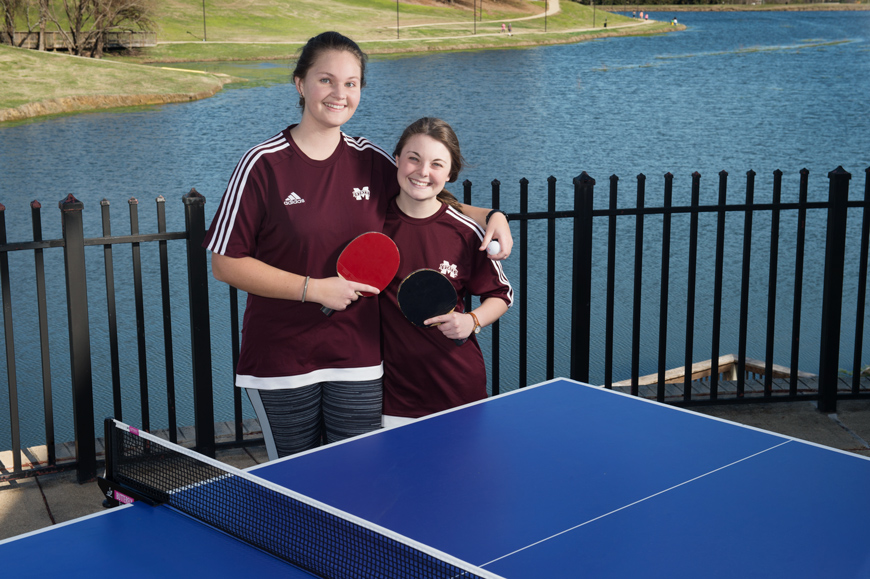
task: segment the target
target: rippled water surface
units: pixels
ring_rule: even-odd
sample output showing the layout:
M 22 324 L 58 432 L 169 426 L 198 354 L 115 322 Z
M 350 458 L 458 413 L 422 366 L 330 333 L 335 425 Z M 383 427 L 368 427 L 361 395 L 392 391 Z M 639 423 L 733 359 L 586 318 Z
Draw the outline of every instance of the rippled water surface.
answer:
M 605 207 L 608 176 L 620 176 L 620 204 L 632 203 L 635 176 L 647 175 L 646 205 L 661 204 L 663 174 L 675 174 L 674 204 L 688 203 L 691 173 L 702 174 L 702 203 L 715 203 L 719 171 L 730 173 L 729 202 L 738 203 L 745 193 L 745 172 L 757 171 L 756 199 L 769 200 L 773 170 L 784 171 L 783 200 L 796 201 L 799 169 L 810 169 L 810 199 L 826 198 L 827 172 L 840 165 L 852 173 L 853 199 L 863 190 L 864 171 L 870 164 L 870 42 L 870 12 L 768 13 L 679 13 L 687 31 L 651 37 L 623 38 L 533 49 L 454 53 L 371 60 L 361 106 L 345 131 L 366 136 L 390 150 L 405 125 L 421 116 L 440 116 L 454 125 L 471 166 L 460 178 L 473 181 L 476 203 L 488 205 L 490 180 L 502 183 L 502 207 L 518 209 L 518 180 L 529 178 L 532 210 L 546 209 L 546 178 L 556 176 L 560 208 L 570 208 L 571 179 L 585 170 L 598 181 L 596 206 Z M 99 200 L 111 201 L 114 234 L 129 233 L 128 198 L 137 197 L 141 231 L 154 231 L 154 197 L 165 196 L 170 230 L 183 229 L 181 196 L 193 186 L 207 197 L 206 213 L 210 221 L 233 166 L 244 151 L 298 119 L 292 84 L 277 80 L 290 79 L 286 62 L 221 65 L 237 76 L 266 77 L 274 81 L 229 88 L 203 101 L 119 112 L 100 112 L 44 119 L 0 127 L 0 201 L 5 205 L 9 241 L 32 239 L 28 203 L 42 201 L 44 238 L 61 237 L 57 202 L 71 193 L 84 203 L 87 235 L 100 235 Z M 22 437 L 25 443 L 43 442 L 40 363 L 33 305 L 33 255 L 10 255 Z M 88 248 L 97 418 L 112 414 L 101 248 Z M 58 440 L 71 439 L 65 294 L 61 278 L 49 290 L 53 381 Z M 122 350 L 125 419 L 138 422 L 138 375 L 132 290 L 127 287 L 129 246 L 115 248 Z M 156 393 L 163 390 L 165 371 L 156 250 L 142 247 L 146 278 L 148 379 Z M 655 372 L 658 304 L 658 219 L 646 224 L 644 326 L 641 374 Z M 185 287 L 173 285 L 172 313 L 180 423 L 192 423 Z M 788 279 L 792 275 L 794 216 L 784 215 L 780 238 L 783 304 L 777 306 L 776 362 L 788 366 L 791 319 Z M 736 352 L 736 313 L 743 221 L 729 218 L 726 305 L 722 353 Z M 617 288 L 616 380 L 629 377 L 630 280 Z M 763 359 L 767 273 L 759 269 L 752 276 L 750 357 Z M 674 266 L 668 366 L 682 365 L 684 271 Z M 217 365 L 215 380 L 219 420 L 230 417 L 231 366 L 226 339 L 213 342 Z M 805 299 L 817 294 L 823 226 L 807 224 L 808 254 Z M 818 365 L 818 313 L 805 312 L 800 369 L 814 372 Z M 516 376 L 517 316 L 509 311 L 503 324 L 502 376 Z M 559 315 L 554 330 L 559 351 L 556 374 L 567 374 L 568 315 Z M 226 288 L 215 283 L 213 299 L 215 333 L 227 335 Z M 709 296 L 711 247 L 700 248 L 699 311 Z M 696 360 L 709 358 L 709 313 L 697 313 Z M 533 223 L 529 238 L 533 275 L 539 275 L 544 229 Z M 536 294 L 531 296 L 530 337 L 541 345 L 545 329 Z M 593 331 L 601 331 L 604 269 L 600 270 L 593 296 Z M 0 388 L 0 448 L 9 445 L 7 388 Z M 754 251 L 762 258 L 770 236 L 769 221 L 755 220 Z M 542 345 L 531 348 L 529 382 L 543 380 Z M 672 256 L 685 254 L 685 229 L 675 217 Z M 603 382 L 602 345 L 595 341 L 591 382 Z M 152 427 L 165 423 L 165 401 L 153 394 Z M 560 274 L 557 295 L 561 311 L 567 312 L 570 287 Z M 621 223 L 617 239 L 633 248 L 633 223 Z M 61 271 L 62 254 L 46 251 L 49 271 Z M 185 259 L 180 247 L 169 249 L 173 268 L 183 269 Z M 570 243 L 570 223 L 559 224 L 560 248 Z M 630 278 L 633 261 L 619 259 L 619 279 Z M 850 346 L 843 348 L 842 367 L 851 367 Z M 518 259 L 508 262 L 508 273 L 517 280 Z M 855 281 L 848 281 L 846 291 L 854 303 Z M 702 218 L 702 232 L 715 226 Z M 849 257 L 854 279 L 856 256 Z

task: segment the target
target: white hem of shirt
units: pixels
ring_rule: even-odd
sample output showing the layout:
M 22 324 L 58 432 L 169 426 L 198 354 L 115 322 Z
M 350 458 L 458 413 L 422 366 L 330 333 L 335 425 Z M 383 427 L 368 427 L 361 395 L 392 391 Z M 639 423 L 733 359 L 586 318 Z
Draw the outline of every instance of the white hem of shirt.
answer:
M 274 377 L 260 377 L 248 375 L 236 375 L 236 386 L 247 388 L 271 390 L 297 388 L 323 382 L 352 382 L 376 380 L 382 378 L 384 371 L 383 363 L 376 366 L 348 368 L 329 368 L 316 370 L 306 374 Z

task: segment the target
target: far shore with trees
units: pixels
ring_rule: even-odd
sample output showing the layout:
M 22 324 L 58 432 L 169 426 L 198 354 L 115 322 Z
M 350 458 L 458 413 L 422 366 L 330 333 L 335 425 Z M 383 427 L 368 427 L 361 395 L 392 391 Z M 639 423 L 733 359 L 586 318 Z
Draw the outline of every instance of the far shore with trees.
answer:
M 0 74 L 6 82 L 0 85 L 0 122 L 20 120 L 36 116 L 94 109 L 192 100 L 211 96 L 233 77 L 195 70 L 178 63 L 293 59 L 296 50 L 310 37 L 326 29 L 336 29 L 355 39 L 371 55 L 439 51 L 517 48 L 547 44 L 574 43 L 602 37 L 670 33 L 686 28 L 673 25 L 669 16 L 646 21 L 613 12 L 677 12 L 693 10 L 868 10 L 869 3 L 799 3 L 776 0 L 722 4 L 710 2 L 645 2 L 641 4 L 611 0 L 418 0 L 393 4 L 379 0 L 277 0 L 267 5 L 247 1 L 201 0 L 0 0 L 3 23 L 0 33 Z M 141 38 L 148 37 L 150 46 L 124 44 L 126 38 Z M 129 65 L 173 62 L 173 68 Z M 500 33 L 504 22 L 512 22 L 513 35 Z M 60 50 L 45 41 L 50 33 Z M 92 58 L 67 60 L 72 56 Z

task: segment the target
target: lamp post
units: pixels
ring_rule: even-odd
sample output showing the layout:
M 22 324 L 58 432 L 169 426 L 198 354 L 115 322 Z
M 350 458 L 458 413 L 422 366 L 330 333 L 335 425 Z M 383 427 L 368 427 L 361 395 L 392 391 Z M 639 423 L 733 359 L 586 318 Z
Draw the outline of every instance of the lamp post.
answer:
M 590 2 L 593 8 L 593 29 L 595 26 L 595 11 L 594 0 L 590 0 Z
M 397 11 L 396 9 L 397 19 L 397 38 L 398 40 L 400 36 L 399 25 L 399 0 L 397 0 L 396 3 Z
M 203 0 L 202 4 L 203 6 L 203 39 L 204 43 L 207 39 L 206 30 L 206 15 L 205 4 L 205 0 Z

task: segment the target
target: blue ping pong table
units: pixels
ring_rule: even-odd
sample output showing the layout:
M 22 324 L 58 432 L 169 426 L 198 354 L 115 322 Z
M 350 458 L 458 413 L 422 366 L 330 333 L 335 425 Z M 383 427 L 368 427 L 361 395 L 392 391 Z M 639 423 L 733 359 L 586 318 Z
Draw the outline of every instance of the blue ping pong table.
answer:
M 378 432 L 249 469 L 252 474 L 384 527 L 497 575 L 510 579 L 600 577 L 811 577 L 870 578 L 870 459 L 564 379 L 558 379 L 432 416 L 403 427 Z M 46 562 L 91 575 L 110 573 L 133 577 L 231 576 L 241 573 L 274 574 L 283 578 L 312 576 L 172 509 L 135 503 L 0 542 L 0 560 L 7 576 L 32 572 Z

